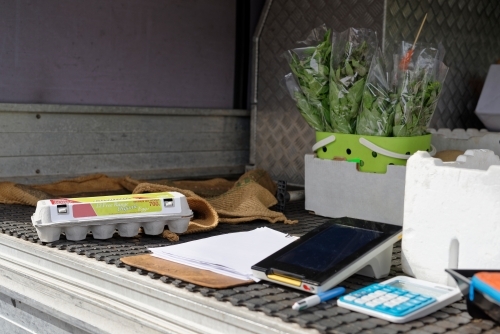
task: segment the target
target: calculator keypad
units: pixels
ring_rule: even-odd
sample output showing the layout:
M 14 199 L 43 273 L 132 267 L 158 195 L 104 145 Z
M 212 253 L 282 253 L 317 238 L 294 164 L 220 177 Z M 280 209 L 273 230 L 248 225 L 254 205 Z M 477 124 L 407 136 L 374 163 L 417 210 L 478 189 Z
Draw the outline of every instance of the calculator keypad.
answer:
M 414 293 L 404 290 L 381 284 L 374 284 L 364 288 L 353 292 L 342 297 L 341 300 L 347 303 L 395 316 L 404 316 L 410 313 L 428 305 L 436 301 L 435 298 Z

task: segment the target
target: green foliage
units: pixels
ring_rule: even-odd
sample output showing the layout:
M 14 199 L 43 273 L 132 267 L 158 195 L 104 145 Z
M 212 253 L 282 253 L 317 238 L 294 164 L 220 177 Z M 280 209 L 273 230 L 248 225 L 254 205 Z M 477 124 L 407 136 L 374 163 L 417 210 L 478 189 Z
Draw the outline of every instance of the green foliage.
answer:
M 294 94 L 294 99 L 296 100 L 297 106 L 301 114 L 306 121 L 311 127 L 317 131 L 324 132 L 325 130 L 325 122 L 323 113 L 322 108 L 314 105 L 310 103 L 302 92 L 296 91 Z
M 448 69 L 444 64 L 440 63 L 440 67 L 436 67 L 437 48 L 422 49 L 419 53 L 419 61 L 415 62 L 420 68 L 403 71 L 389 65 L 398 55 L 385 56 L 377 48 L 376 33 L 368 29 L 349 29 L 339 34 L 322 27 L 312 32 L 307 41 L 308 46 L 291 50 L 285 53 L 292 73 L 285 75 L 285 81 L 288 89 L 304 119 L 315 131 L 376 136 L 417 136 L 426 134 L 428 125 L 436 107 L 444 79 Z M 311 47 L 311 41 L 317 45 Z M 318 37 L 323 32 L 323 37 Z
M 423 135 L 427 133 L 427 127 L 437 104 L 441 88 L 441 82 L 432 80 L 428 81 L 427 71 L 405 71 L 399 99 L 395 107 L 395 115 L 393 131 L 394 136 L 403 137 L 407 137 Z
M 359 108 L 363 95 L 363 91 L 371 57 L 370 50 L 367 42 L 364 41 L 357 46 L 351 42 L 346 43 L 344 55 L 337 66 L 332 66 L 332 70 L 330 74 L 330 90 L 329 95 L 330 113 L 329 117 L 333 128 L 333 132 L 350 134 L 355 132 L 357 119 Z
M 382 136 L 387 137 L 392 135 L 392 130 L 394 119 L 394 106 L 397 98 L 396 95 L 388 91 L 384 86 L 368 83 L 365 88 L 363 96 L 362 108 L 359 116 L 358 116 L 356 132 L 357 134 L 374 136 Z
M 302 93 L 295 93 L 295 97 L 299 110 L 311 127 L 318 131 L 331 131 L 329 115 L 328 111 L 329 107 L 328 101 L 331 46 L 331 30 L 328 30 L 325 34 L 322 42 L 317 45 L 300 49 L 301 53 L 301 58 L 293 49 L 290 53 L 290 58 L 289 62 L 292 72 L 297 80 Z

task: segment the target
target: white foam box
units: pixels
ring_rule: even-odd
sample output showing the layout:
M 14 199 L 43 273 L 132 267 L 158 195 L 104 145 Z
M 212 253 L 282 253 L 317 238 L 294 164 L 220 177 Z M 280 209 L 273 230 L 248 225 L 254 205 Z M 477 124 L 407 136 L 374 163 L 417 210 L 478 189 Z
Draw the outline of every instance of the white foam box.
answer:
M 500 131 L 500 90 L 498 89 L 500 86 L 500 65 L 495 64 L 490 66 L 478 103 L 475 110 L 477 116 L 490 131 Z
M 399 225 L 403 225 L 403 214 L 405 179 L 405 166 L 387 165 L 387 173 L 383 174 L 361 172 L 357 170 L 356 163 L 351 162 L 320 159 L 308 153 L 305 157 L 305 209 L 317 215 L 334 218 L 347 217 L 374 221 Z
M 154 235 L 162 234 L 166 225 L 173 233 L 182 233 L 187 230 L 189 222 L 193 215 L 183 194 L 176 192 L 105 196 L 82 198 L 71 198 L 51 199 L 38 201 L 36 209 L 31 219 L 39 237 L 42 242 L 53 242 L 60 238 L 61 233 L 65 233 L 66 239 L 75 241 L 85 239 L 89 230 L 95 239 L 106 239 L 111 238 L 116 230 L 123 237 L 132 237 L 138 234 L 139 228 L 143 228 L 145 234 Z
M 336 218 L 347 216 L 353 218 L 369 220 L 403 226 L 406 166 L 387 165 L 387 174 L 382 174 L 359 172 L 356 168 L 356 164 L 351 162 L 319 159 L 312 154 L 306 154 L 305 159 L 305 209 L 321 216 Z M 485 130 L 467 129 L 469 130 L 457 129 L 452 131 L 448 129 L 428 129 L 432 134 L 432 143 L 438 151 L 454 149 L 463 151 L 474 148 L 483 149 L 489 149 L 500 155 L 500 133 L 495 133 Z
M 411 157 L 407 163 L 404 208 L 404 216 L 402 250 L 402 267 L 404 272 L 417 278 L 436 283 L 452 285 L 456 284 L 445 271 L 446 268 L 471 269 L 483 268 L 488 269 L 500 269 L 500 158 L 490 150 L 468 150 L 454 162 L 443 163 L 441 160 L 433 158 L 426 152 L 418 152 Z M 496 144 L 500 146 L 497 136 Z

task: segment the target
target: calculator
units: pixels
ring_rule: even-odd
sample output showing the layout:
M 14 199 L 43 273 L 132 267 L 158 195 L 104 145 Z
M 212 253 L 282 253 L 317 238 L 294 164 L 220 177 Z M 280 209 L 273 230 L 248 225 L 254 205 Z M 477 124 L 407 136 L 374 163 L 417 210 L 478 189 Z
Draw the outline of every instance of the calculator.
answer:
M 396 323 L 402 323 L 414 320 L 425 316 L 461 299 L 462 295 L 458 288 L 451 287 L 404 276 L 398 276 L 380 283 L 373 284 L 343 296 L 337 301 L 338 306 Z

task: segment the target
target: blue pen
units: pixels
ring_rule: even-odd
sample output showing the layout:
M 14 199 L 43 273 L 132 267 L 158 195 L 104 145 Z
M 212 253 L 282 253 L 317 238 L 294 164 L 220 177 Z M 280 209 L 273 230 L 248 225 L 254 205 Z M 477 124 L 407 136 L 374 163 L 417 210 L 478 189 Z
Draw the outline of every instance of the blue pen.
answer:
M 320 303 L 342 295 L 345 291 L 345 288 L 341 287 L 337 287 L 330 290 L 319 294 L 308 297 L 297 302 L 293 304 L 292 309 L 295 310 L 303 310 L 316 305 Z

